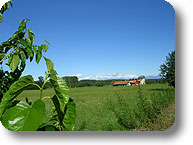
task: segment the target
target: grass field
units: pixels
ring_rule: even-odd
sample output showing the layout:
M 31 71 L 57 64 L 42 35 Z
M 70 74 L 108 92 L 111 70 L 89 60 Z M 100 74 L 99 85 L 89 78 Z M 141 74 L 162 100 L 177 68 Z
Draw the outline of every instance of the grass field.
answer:
M 71 88 L 70 91 L 70 95 L 74 100 L 76 104 L 77 110 L 77 117 L 76 121 L 75 130 L 94 131 L 109 131 L 113 130 L 117 131 L 122 130 L 128 130 L 123 127 L 118 121 L 118 119 L 112 109 L 109 109 L 109 104 L 117 109 L 117 108 L 121 109 L 126 110 L 134 109 L 136 106 L 136 102 L 138 95 L 139 86 L 130 86 L 118 87 L 107 86 L 103 87 L 93 87 Z M 170 127 L 173 123 L 175 119 L 175 100 L 173 100 L 167 108 L 163 108 L 161 115 L 163 116 L 161 122 L 156 122 L 152 130 L 164 130 Z M 165 84 L 148 84 L 141 86 L 141 88 L 145 97 L 150 97 L 152 93 L 158 93 L 166 91 L 170 87 Z M 41 92 L 34 90 L 27 90 L 22 93 L 18 98 L 24 101 L 26 97 L 32 102 L 37 99 Z M 51 97 L 55 94 L 53 89 L 48 89 L 43 91 L 43 97 L 47 96 Z M 45 99 L 47 114 L 49 114 L 49 110 L 53 105 L 50 99 Z M 169 90 L 173 93 L 170 93 L 174 99 L 175 92 L 174 88 Z M 121 102 L 125 105 L 124 108 L 119 108 L 123 104 L 117 104 Z

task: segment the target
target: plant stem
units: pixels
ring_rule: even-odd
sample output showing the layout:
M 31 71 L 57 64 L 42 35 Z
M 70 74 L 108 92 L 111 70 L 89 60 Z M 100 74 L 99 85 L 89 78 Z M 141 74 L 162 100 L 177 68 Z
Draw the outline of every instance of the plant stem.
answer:
M 39 87 L 37 88 L 41 89 L 39 85 L 35 83 L 33 83 L 33 85 Z
M 42 99 L 43 89 L 41 87 L 40 92 L 40 99 Z
M 46 73 L 46 74 L 43 85 L 42 86 L 40 89 L 40 99 L 42 99 L 43 89 L 45 85 L 47 82 L 48 73 Z
M 15 50 L 17 49 L 15 48 L 11 51 L 4 57 L 3 58 L 0 62 L 0 65 L 11 53 Z

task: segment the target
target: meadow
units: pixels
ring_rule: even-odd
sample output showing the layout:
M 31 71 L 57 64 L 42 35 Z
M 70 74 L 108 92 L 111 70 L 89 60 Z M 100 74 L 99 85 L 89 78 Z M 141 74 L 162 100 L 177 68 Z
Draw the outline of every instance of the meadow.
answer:
M 166 84 L 148 84 L 141 86 L 128 86 L 114 87 L 110 86 L 98 87 L 90 87 L 70 88 L 70 95 L 74 100 L 76 104 L 77 113 L 77 117 L 75 126 L 75 130 L 80 131 L 118 131 L 137 130 L 135 131 L 144 130 L 165 130 L 169 128 L 174 122 L 175 118 L 175 89 L 170 87 Z M 41 92 L 37 90 L 26 90 L 17 98 L 23 100 L 27 97 L 30 102 L 35 101 Z M 135 113 L 137 106 L 139 107 L 139 102 L 141 103 L 141 106 L 147 106 L 146 108 L 142 107 L 145 111 L 138 112 L 141 113 L 143 117 L 136 117 L 137 115 L 133 116 L 133 112 Z M 43 91 L 43 97 L 51 97 L 55 94 L 53 89 L 47 89 Z M 45 122 L 49 115 L 49 111 L 53 104 L 50 99 L 44 99 L 44 101 L 48 106 L 46 109 L 48 115 L 45 118 Z M 147 101 L 154 102 L 154 106 L 151 102 L 151 106 L 143 103 L 149 103 Z M 141 102 L 139 100 L 140 95 L 143 95 Z M 146 110 L 149 108 L 153 109 L 156 111 Z M 161 95 L 162 98 L 158 100 L 158 99 Z M 154 98 L 150 100 L 147 98 Z M 160 107 L 161 103 L 163 105 Z M 146 120 L 143 119 L 146 118 Z

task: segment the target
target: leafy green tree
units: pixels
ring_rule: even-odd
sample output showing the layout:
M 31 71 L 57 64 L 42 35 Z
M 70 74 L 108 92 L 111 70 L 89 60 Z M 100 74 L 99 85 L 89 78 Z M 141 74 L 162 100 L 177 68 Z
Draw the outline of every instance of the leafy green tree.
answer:
M 175 50 L 171 52 L 171 54 L 170 52 L 168 56 L 166 56 L 166 60 L 160 67 L 160 71 L 161 71 L 160 75 L 167 83 L 175 88 Z
M 75 76 L 64 76 L 66 77 L 61 77 L 67 82 L 68 86 L 68 87 L 73 88 L 78 87 L 78 78 Z

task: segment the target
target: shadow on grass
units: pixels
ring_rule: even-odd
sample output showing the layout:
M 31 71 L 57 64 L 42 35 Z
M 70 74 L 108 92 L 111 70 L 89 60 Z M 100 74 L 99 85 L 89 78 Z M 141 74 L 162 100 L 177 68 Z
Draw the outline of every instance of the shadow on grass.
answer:
M 175 91 L 172 89 L 164 89 L 160 88 L 162 89 L 150 89 L 148 90 L 155 91 Z

